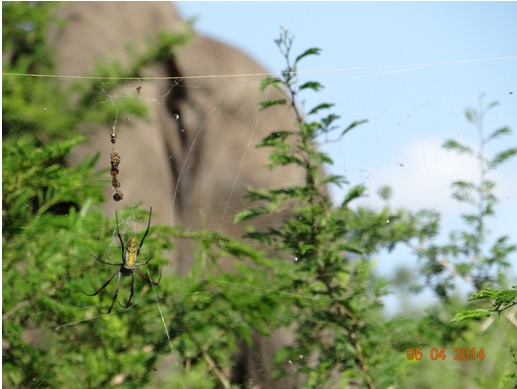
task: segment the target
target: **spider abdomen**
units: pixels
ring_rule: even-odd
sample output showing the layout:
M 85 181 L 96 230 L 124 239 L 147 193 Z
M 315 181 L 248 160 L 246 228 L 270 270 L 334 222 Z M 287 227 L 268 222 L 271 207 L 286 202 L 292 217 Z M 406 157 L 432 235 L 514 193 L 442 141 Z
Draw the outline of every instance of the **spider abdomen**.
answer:
M 126 253 L 125 265 L 129 268 L 133 268 L 135 265 L 137 253 L 137 241 L 135 237 L 131 237 L 127 244 Z

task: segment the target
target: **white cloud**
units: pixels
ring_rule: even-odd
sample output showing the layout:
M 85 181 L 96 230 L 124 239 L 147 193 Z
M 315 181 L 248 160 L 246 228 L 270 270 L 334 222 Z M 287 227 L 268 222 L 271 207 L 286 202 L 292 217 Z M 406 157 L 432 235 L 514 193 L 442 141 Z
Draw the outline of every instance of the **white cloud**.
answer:
M 479 182 L 479 166 L 475 157 L 455 153 L 442 148 L 443 138 L 434 138 L 426 137 L 418 139 L 414 138 L 406 143 L 390 149 L 390 154 L 384 153 L 382 162 L 360 156 L 362 169 L 358 171 L 344 172 L 352 186 L 361 182 L 367 186 L 369 197 L 356 201 L 355 205 L 379 207 L 385 205 L 375 193 L 380 186 L 388 185 L 394 190 L 390 205 L 395 208 L 404 207 L 412 210 L 427 209 L 434 209 L 442 215 L 442 231 L 447 235 L 448 231 L 465 228 L 460 214 L 474 212 L 474 209 L 453 199 L 451 195 L 451 183 L 458 180 Z M 514 230 L 517 217 L 517 181 L 515 177 L 515 159 L 495 170 L 491 172 L 488 178 L 496 182 L 495 194 L 500 201 L 495 210 L 496 216 L 487 219 L 487 226 L 492 233 L 491 238 L 509 234 L 512 241 L 517 241 Z M 334 197 L 339 204 L 348 188 L 344 186 L 343 190 L 333 191 Z M 336 165 L 333 170 L 338 174 L 343 174 Z
M 444 139 L 423 138 L 412 140 L 386 156 L 379 166 L 365 166 L 356 174 L 347 174 L 350 184 L 356 184 L 362 182 L 367 185 L 370 196 L 366 199 L 360 200 L 362 205 L 380 205 L 381 202 L 375 192 L 380 186 L 388 185 L 393 189 L 393 196 L 389 204 L 395 207 L 403 207 L 413 209 L 432 208 L 444 213 L 452 211 L 456 213 L 461 205 L 451 197 L 451 184 L 455 181 L 459 180 L 479 182 L 479 166 L 476 158 L 472 156 L 462 155 L 441 148 Z M 517 182 L 507 168 L 490 172 L 489 179 L 496 181 L 496 194 L 504 203 L 517 193 Z M 335 193 L 335 199 L 341 199 L 344 194 L 343 190 Z
M 438 209 L 442 212 L 457 208 L 458 203 L 451 198 L 451 182 L 458 180 L 477 180 L 479 173 L 475 159 L 464 156 L 445 150 L 441 147 L 442 140 L 426 138 L 412 141 L 397 158 L 395 163 L 385 165 L 377 172 L 378 176 L 377 181 L 391 186 L 394 194 L 392 201 L 394 206 L 404 206 L 412 209 L 425 208 L 433 208 Z

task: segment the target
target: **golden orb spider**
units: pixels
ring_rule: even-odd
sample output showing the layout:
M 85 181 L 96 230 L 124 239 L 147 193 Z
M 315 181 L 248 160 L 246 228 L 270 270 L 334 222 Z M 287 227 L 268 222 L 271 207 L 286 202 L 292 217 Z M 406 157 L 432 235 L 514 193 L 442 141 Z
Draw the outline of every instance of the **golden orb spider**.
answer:
M 124 248 L 124 244 L 119 231 L 118 216 L 116 212 L 117 232 L 121 244 L 122 254 L 122 263 L 113 263 L 92 255 L 97 260 L 102 263 L 115 266 L 120 266 L 106 282 L 93 294 L 88 294 L 83 291 L 84 294 L 88 296 L 94 296 L 100 293 L 112 280 L 118 274 L 117 284 L 114 297 L 110 307 L 106 314 L 110 314 L 118 295 L 121 277 L 121 276 L 126 277 L 131 276 L 132 280 L 130 296 L 125 306 L 118 304 L 125 308 L 129 308 L 130 303 L 134 292 L 134 272 L 136 272 L 143 280 L 152 285 L 158 285 L 161 279 L 162 272 L 160 271 L 159 281 L 154 282 L 140 271 L 136 266 L 147 265 L 152 258 L 152 251 L 149 257 L 145 262 L 136 262 L 141 249 L 150 227 L 152 207 L 150 208 L 149 219 L 147 229 L 138 247 L 136 237 L 131 237 L 128 242 L 125 250 Z M 99 312 L 104 313 L 100 309 Z

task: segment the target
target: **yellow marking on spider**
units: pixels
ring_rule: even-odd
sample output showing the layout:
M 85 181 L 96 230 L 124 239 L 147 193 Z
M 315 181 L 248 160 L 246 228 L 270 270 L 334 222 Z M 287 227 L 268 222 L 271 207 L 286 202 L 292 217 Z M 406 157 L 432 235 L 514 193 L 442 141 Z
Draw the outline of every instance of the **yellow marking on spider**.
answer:
M 127 244 L 126 253 L 127 251 L 126 257 L 125 266 L 129 268 L 131 268 L 135 266 L 137 251 L 137 241 L 135 237 L 131 237 Z

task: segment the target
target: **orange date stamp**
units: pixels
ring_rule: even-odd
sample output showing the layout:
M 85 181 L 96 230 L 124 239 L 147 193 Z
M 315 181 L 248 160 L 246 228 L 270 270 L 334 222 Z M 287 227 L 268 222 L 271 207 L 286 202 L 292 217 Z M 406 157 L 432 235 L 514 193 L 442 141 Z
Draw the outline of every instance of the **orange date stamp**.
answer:
M 485 359 L 484 348 L 463 348 L 455 347 L 454 350 L 454 356 L 453 360 L 458 361 L 466 361 L 483 360 Z M 444 348 L 438 348 L 434 347 L 430 349 L 428 354 L 430 359 L 434 361 L 439 360 L 443 360 L 447 359 L 446 352 Z M 422 360 L 425 356 L 422 348 L 419 347 L 415 348 L 408 348 L 407 353 L 407 360 L 414 360 L 418 361 Z

